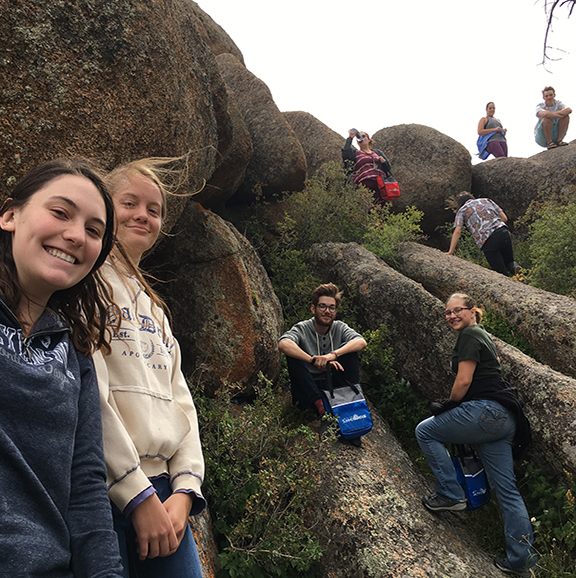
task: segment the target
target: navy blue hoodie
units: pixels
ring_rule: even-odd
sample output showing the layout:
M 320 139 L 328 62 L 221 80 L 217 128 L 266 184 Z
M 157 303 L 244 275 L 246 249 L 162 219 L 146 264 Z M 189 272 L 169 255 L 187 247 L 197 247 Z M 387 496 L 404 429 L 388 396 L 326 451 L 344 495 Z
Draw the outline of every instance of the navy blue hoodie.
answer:
M 47 309 L 35 326 L 29 337 L 24 338 L 19 323 L 0 297 L 0 575 L 15 578 L 119 578 L 121 569 L 116 536 L 113 532 L 102 445 L 100 408 L 96 378 L 92 361 L 75 350 L 71 340 L 71 329 L 54 311 Z

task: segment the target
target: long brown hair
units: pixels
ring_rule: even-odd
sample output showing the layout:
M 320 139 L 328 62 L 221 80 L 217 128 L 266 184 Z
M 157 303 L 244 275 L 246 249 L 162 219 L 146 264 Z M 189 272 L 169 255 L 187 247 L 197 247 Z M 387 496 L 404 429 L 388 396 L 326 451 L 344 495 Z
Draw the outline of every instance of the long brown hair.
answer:
M 102 249 L 91 271 L 78 283 L 72 287 L 54 292 L 49 303 L 71 326 L 73 345 L 82 353 L 89 354 L 96 348 L 109 349 L 109 332 L 106 327 L 106 314 L 109 297 L 108 285 L 102 279 L 97 270 L 104 262 L 114 244 L 114 211 L 111 197 L 100 173 L 88 160 L 80 158 L 60 158 L 39 165 L 26 174 L 14 189 L 12 195 L 0 210 L 0 216 L 11 208 L 25 206 L 36 193 L 48 185 L 51 181 L 64 175 L 71 175 L 84 177 L 91 181 L 98 190 L 104 200 L 106 215 L 106 224 L 102 240 Z M 18 279 L 18 274 L 12 251 L 12 234 L 6 231 L 0 230 L 0 290 L 7 306 L 14 312 L 18 312 L 24 293 Z

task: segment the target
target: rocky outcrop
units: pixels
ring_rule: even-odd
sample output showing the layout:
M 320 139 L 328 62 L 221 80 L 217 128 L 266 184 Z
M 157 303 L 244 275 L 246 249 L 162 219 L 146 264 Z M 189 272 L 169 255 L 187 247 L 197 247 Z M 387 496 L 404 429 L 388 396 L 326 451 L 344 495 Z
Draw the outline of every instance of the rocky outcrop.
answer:
M 216 59 L 223 77 L 240 110 L 251 137 L 253 146 L 253 156 L 246 170 L 245 179 L 231 201 L 235 203 L 247 203 L 254 199 L 254 187 L 259 184 L 265 197 L 271 197 L 276 193 L 302 190 L 306 173 L 306 159 L 299 141 L 275 104 L 267 86 L 249 71 L 232 54 L 219 54 Z
M 341 149 L 345 146 L 345 138 L 329 128 L 311 114 L 301 111 L 283 112 L 284 117 L 294 131 L 302 146 L 307 162 L 307 178 L 312 177 L 323 164 L 330 161 L 340 163 L 342 163 Z
M 231 38 L 220 25 L 219 25 L 205 12 L 200 7 L 197 3 L 190 0 L 184 0 L 190 5 L 195 17 L 196 23 L 196 27 L 201 37 L 215 56 L 224 53 L 231 53 L 244 65 L 244 58 L 240 50 Z
M 246 168 L 253 154 L 253 147 L 251 138 L 242 116 L 234 100 L 231 97 L 228 101 L 230 118 L 232 123 L 232 142 L 227 154 L 221 161 L 218 167 L 206 184 L 203 190 L 195 196 L 195 200 L 207 208 L 222 216 L 225 212 L 225 204 L 235 193 L 244 179 L 246 172 Z
M 500 158 L 491 160 L 475 165 L 472 170 L 472 194 L 476 197 L 488 197 L 495 201 L 504 211 L 512 222 L 525 213 L 531 201 L 536 200 L 541 193 L 544 199 L 552 193 L 564 193 L 569 192 L 569 185 L 576 186 L 576 174 L 574 170 L 576 163 L 576 146 L 568 146 L 542 152 L 527 159 L 517 158 Z
M 449 361 L 455 338 L 443 319 L 443 303 L 429 293 L 418 283 L 398 273 L 368 251 L 356 244 L 341 244 L 330 243 L 312 246 L 312 262 L 323 278 L 345 286 L 355 286 L 355 303 L 360 313 L 362 326 L 376 330 L 383 322 L 390 332 L 390 343 L 394 345 L 396 370 L 430 400 L 446 398 L 454 379 L 449 372 Z M 496 340 L 505 377 L 519 390 L 526 403 L 525 409 L 534 431 L 534 444 L 530 451 L 537 462 L 560 476 L 564 476 L 565 472 L 576 473 L 576 381 L 534 361 L 509 345 Z
M 65 3 L 42 0 L 31 2 L 16 0 L 3 9 L 0 42 L 3 47 L 3 59 L 0 67 L 2 120 L 0 127 L 0 154 L 1 194 L 38 162 L 61 155 L 77 154 L 100 159 L 105 167 L 111 168 L 125 161 L 146 156 L 178 156 L 192 149 L 190 186 L 196 190 L 204 178 L 208 180 L 231 144 L 232 127 L 228 111 L 227 96 L 213 55 L 195 29 L 195 17 L 188 4 L 161 1 L 133 3 L 127 0 Z
M 471 161 L 469 152 L 460 143 L 432 128 L 416 124 L 403 124 L 382 129 L 373 135 L 375 143 L 374 148 L 382 149 L 392 165 L 392 173 L 400 185 L 401 197 L 392 203 L 395 209 L 402 209 L 408 206 L 414 206 L 425 213 L 422 226 L 424 232 L 429 235 L 434 235 L 437 226 L 451 220 L 452 214 L 445 210 L 445 200 L 471 188 Z
M 216 573 L 221 568 L 217 560 L 218 551 L 213 532 L 212 521 L 208 509 L 206 509 L 199 515 L 189 518 L 191 530 L 195 541 L 202 569 L 203 578 L 216 578 Z
M 412 243 L 404 243 L 399 248 L 399 270 L 406 276 L 423 285 L 426 290 L 442 300 L 457 291 L 470 294 L 478 304 L 505 317 L 532 346 L 543 362 L 549 364 L 556 370 L 576 377 L 576 301 L 572 298 L 544 291 L 518 282 L 495 272 L 429 247 Z
M 356 448 L 348 444 L 335 443 L 320 456 L 322 475 L 315 499 L 308 509 L 307 516 L 324 552 L 317 575 L 323 578 L 368 578 L 442 576 L 464 578 L 477 576 L 499 578 L 500 572 L 493 566 L 491 558 L 474 543 L 467 520 L 468 513 L 446 513 L 435 515 L 425 510 L 420 501 L 423 494 L 433 493 L 433 488 L 415 470 L 408 457 L 383 420 L 373 411 L 374 428 L 371 433 L 364 437 L 363 448 Z
M 188 202 L 170 236 L 164 241 L 144 265 L 158 276 L 169 281 L 159 288 L 170 306 L 173 318 L 173 328 L 182 350 L 182 369 L 194 383 L 201 383 L 208 395 L 212 394 L 224 381 L 241 383 L 248 395 L 260 371 L 274 380 L 281 368 L 277 342 L 282 330 L 282 316 L 280 305 L 257 255 L 246 239 L 232 226 L 194 202 Z

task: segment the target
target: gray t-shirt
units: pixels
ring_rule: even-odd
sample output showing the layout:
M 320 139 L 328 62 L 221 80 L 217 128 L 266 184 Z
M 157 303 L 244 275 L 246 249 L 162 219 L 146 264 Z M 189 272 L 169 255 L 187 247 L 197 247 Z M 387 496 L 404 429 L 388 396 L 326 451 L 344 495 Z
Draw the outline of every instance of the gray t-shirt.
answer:
M 484 128 L 487 129 L 495 129 L 499 127 L 503 129 L 501 122 L 497 119 L 493 117 L 487 117 L 487 122 Z M 505 136 L 501 133 L 496 133 L 490 137 L 489 141 L 499 141 L 506 142 Z
M 280 341 L 286 339 L 290 339 L 296 343 L 299 347 L 311 356 L 321 355 L 325 355 L 340 347 L 351 340 L 362 336 L 343 322 L 338 320 L 333 322 L 328 332 L 324 335 L 320 335 L 316 330 L 314 324 L 314 317 L 313 318 L 300 322 L 295 325 L 281 336 Z M 308 370 L 314 374 L 323 374 L 324 372 L 312 364 L 310 364 Z

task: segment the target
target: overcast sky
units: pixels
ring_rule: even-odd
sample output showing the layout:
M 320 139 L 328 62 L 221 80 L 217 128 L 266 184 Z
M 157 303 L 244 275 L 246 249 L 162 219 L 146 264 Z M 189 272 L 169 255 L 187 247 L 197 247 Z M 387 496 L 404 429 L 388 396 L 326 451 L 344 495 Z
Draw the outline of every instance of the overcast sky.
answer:
M 543 0 L 377 0 L 356 2 L 339 0 L 292 0 L 284 4 L 273 0 L 197 0 L 201 8 L 226 30 L 242 52 L 248 69 L 267 84 L 280 111 L 307 111 L 344 137 L 352 126 L 371 134 L 385 127 L 406 123 L 416 123 L 433 127 L 464 145 L 475 159 L 478 120 L 485 115 L 486 102 L 495 101 L 496 115 L 508 130 L 509 156 L 528 157 L 544 150 L 534 143 L 535 108 L 545 84 L 555 86 L 557 98 L 576 110 L 576 13 L 568 20 L 566 8 L 559 11 L 549 41 L 549 56 L 560 59 L 541 66 L 546 20 Z M 567 135 L 567 140 L 576 139 L 576 112 Z

